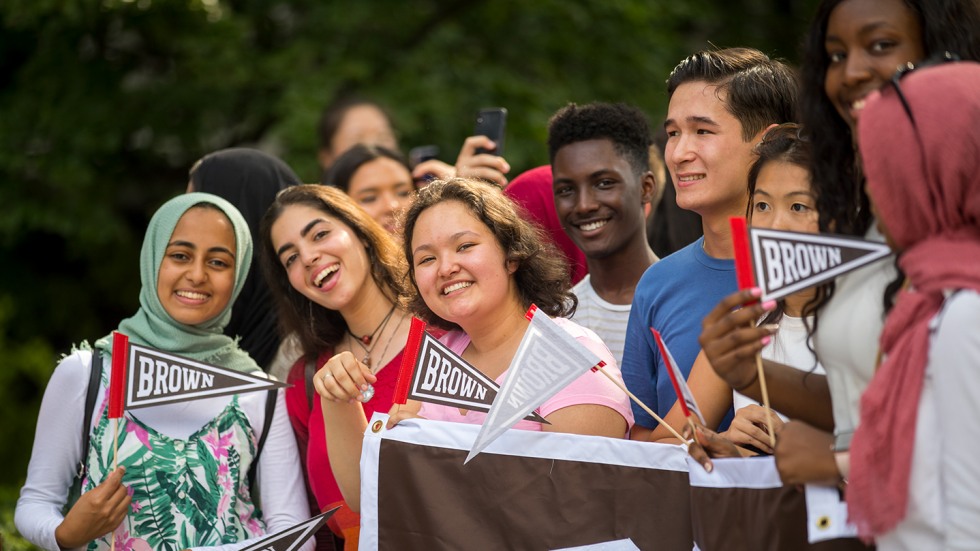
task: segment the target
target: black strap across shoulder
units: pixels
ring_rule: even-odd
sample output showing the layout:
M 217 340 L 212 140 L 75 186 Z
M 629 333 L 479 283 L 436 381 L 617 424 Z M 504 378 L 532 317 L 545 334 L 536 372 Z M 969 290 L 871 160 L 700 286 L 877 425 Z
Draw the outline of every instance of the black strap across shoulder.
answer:
M 84 476 L 86 468 L 86 461 L 90 440 L 91 425 L 93 412 L 95 405 L 101 380 L 103 358 L 98 350 L 93 350 L 90 373 L 90 378 L 86 394 L 85 407 L 83 413 L 82 440 L 82 457 L 80 461 L 79 478 Z
M 268 390 L 265 411 L 265 418 L 262 433 L 257 444 L 256 453 L 249 468 L 247 475 L 249 483 L 249 487 L 254 495 L 256 492 L 255 481 L 259 458 L 270 430 L 276 406 L 278 389 L 274 389 Z
M 98 350 L 93 350 L 90 366 L 90 377 L 86 392 L 81 433 L 81 455 L 78 466 L 68 491 L 67 498 L 62 510 L 66 515 L 81 495 L 82 483 L 87 471 L 87 460 L 93 411 L 101 380 L 102 366 L 102 357 Z
M 305 390 L 308 403 L 308 410 L 312 415 L 313 407 L 313 401 L 315 389 L 314 387 L 313 380 L 315 374 L 317 370 L 315 359 L 307 359 L 305 366 Z

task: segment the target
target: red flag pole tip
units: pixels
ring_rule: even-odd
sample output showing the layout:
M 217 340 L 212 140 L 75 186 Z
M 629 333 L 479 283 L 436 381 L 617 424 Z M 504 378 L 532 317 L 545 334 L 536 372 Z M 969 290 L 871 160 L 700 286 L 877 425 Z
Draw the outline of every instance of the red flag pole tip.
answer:
M 745 217 L 731 217 L 730 222 L 732 237 L 732 241 L 735 260 L 736 277 L 739 289 L 748 289 L 756 286 L 752 266 L 751 253 L 748 236 L 748 229 Z
M 680 383 L 677 379 L 673 367 L 670 365 L 671 359 L 661 335 L 657 330 L 651 327 L 650 329 L 655 339 L 670 378 L 676 394 L 678 398 L 678 402 L 685 417 L 689 418 L 691 413 L 684 399 L 681 388 Z
M 112 341 L 112 356 L 109 393 L 108 418 L 122 418 L 125 404 L 125 390 L 127 365 L 128 337 L 122 333 L 114 332 Z
M 530 307 L 528 309 L 525 315 L 526 319 L 529 321 L 531 321 L 538 308 L 535 304 L 532 303 Z
M 423 335 L 425 331 L 426 322 L 415 317 L 412 318 L 408 338 L 403 355 L 394 393 L 394 403 L 399 404 L 406 404 L 408 392 L 411 383 Z

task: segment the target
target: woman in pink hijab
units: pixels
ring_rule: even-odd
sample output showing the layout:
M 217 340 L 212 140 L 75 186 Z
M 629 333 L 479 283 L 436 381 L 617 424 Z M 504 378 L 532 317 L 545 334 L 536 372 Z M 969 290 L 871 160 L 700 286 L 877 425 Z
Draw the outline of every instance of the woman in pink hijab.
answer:
M 861 401 L 861 422 L 852 444 L 850 479 L 847 497 L 851 517 L 864 538 L 875 537 L 879 549 L 976 549 L 980 542 L 980 63 L 954 61 L 910 71 L 869 98 L 859 120 L 859 144 L 869 192 L 880 222 L 906 276 L 905 287 L 887 318 L 879 344 L 883 359 Z

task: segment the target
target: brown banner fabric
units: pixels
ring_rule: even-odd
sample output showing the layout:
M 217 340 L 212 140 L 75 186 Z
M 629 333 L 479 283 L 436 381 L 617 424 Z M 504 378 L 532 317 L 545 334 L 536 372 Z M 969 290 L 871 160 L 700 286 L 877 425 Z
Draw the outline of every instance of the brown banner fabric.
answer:
M 467 451 L 414 444 L 385 439 L 381 440 L 378 482 L 378 527 L 379 549 L 399 550 L 476 549 L 550 550 L 630 538 L 640 549 L 691 551 L 692 545 L 688 476 L 686 472 L 563 460 L 483 453 L 463 466 Z

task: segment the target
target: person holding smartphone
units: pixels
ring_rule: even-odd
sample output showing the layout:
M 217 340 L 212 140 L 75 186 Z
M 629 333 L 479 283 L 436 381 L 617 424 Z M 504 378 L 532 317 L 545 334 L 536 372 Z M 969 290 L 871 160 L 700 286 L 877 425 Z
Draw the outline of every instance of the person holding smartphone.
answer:
M 317 128 L 319 140 L 318 157 L 322 179 L 340 156 L 356 144 L 378 145 L 400 152 L 396 129 L 389 114 L 379 103 L 361 97 L 343 97 L 332 102 L 325 108 Z M 419 188 L 434 179 L 444 179 L 456 176 L 474 177 L 491 181 L 502 187 L 507 186 L 510 166 L 500 154 L 501 150 L 492 138 L 485 135 L 474 135 L 465 139 L 453 166 L 436 158 L 430 158 L 412 167 L 412 176 Z M 499 154 L 489 154 L 482 151 L 497 151 Z

